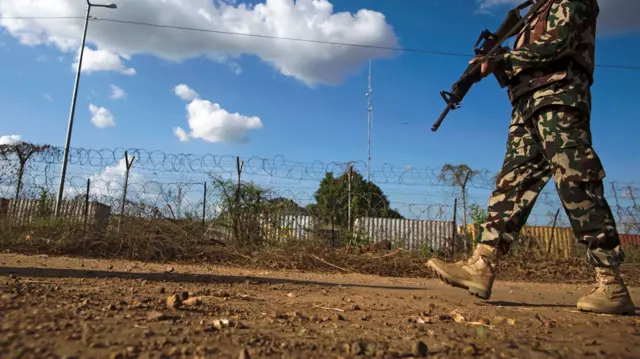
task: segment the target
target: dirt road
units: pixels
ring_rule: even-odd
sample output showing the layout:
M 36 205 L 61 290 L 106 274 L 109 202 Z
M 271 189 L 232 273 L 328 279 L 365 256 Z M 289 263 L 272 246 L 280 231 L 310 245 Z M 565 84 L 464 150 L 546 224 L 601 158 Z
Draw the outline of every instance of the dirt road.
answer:
M 447 287 L 432 279 L 376 277 L 352 274 L 336 275 L 290 272 L 272 272 L 208 266 L 147 264 L 139 262 L 0 254 L 0 358 L 333 358 L 368 357 L 391 358 L 406 357 L 563 358 L 640 358 L 640 317 L 616 317 L 575 312 L 575 300 L 590 289 L 591 285 L 576 285 L 497 282 L 493 296 L 488 302 L 475 299 L 463 291 Z M 640 304 L 640 290 L 632 288 L 635 304 Z

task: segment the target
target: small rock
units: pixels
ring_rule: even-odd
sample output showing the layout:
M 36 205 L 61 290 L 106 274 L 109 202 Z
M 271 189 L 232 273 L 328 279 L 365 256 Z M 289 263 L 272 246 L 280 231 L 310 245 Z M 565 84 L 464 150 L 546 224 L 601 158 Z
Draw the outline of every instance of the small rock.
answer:
M 418 341 L 413 343 L 411 352 L 413 356 L 418 357 L 426 357 L 428 353 L 428 349 L 427 345 L 423 342 L 422 341 Z
M 251 358 L 249 353 L 247 349 L 245 348 L 243 348 L 240 352 L 238 358 L 239 359 L 249 359 Z
M 147 319 L 153 321 L 163 320 L 167 318 L 166 317 L 163 313 L 156 311 L 152 311 L 148 313 Z
M 234 324 L 233 323 L 233 322 L 227 319 L 217 319 L 213 321 L 213 325 L 215 328 L 220 330 L 220 329 L 224 328 L 229 327 Z
M 343 350 L 346 354 L 350 354 L 349 353 L 351 349 L 351 346 L 349 344 L 345 343 L 344 345 L 343 343 Z
M 202 300 L 200 298 L 196 297 L 191 297 L 193 298 L 189 298 L 183 301 L 183 304 L 188 305 L 192 305 L 199 306 L 202 304 Z
M 422 324 L 431 324 L 436 322 L 436 319 L 432 317 L 425 317 L 423 318 L 418 318 L 416 321 L 417 323 Z
M 355 355 L 359 355 L 363 353 L 364 349 L 364 347 L 362 343 L 358 341 L 351 344 L 350 350 L 349 354 Z
M 174 272 L 174 267 L 170 266 L 169 265 L 166 269 L 167 274 L 168 273 L 170 273 Z
M 458 323 L 465 322 L 466 320 L 466 318 L 462 315 L 459 313 L 455 311 L 454 310 L 451 314 L 452 317 L 454 321 Z
M 473 345 L 468 345 L 463 348 L 462 353 L 466 356 L 468 356 L 475 355 L 475 354 L 477 350 L 475 346 Z
M 376 347 L 375 344 L 371 343 L 367 343 L 365 347 L 364 354 L 368 356 L 371 356 L 375 354 Z
M 553 328 L 557 326 L 557 322 L 556 322 L 552 320 L 545 320 L 543 323 L 544 328 L 548 329 Z
M 171 308 L 178 308 L 182 305 L 182 301 L 178 295 L 173 295 L 168 297 L 167 296 L 166 302 L 167 306 Z

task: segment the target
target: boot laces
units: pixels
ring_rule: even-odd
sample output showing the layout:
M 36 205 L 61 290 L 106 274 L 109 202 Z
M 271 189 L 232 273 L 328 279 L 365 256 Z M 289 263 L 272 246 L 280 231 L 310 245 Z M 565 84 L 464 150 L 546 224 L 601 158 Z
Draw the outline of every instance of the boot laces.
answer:
M 609 294 L 607 289 L 609 289 L 608 286 L 617 283 L 614 274 L 608 269 L 596 268 L 596 283 L 590 294 L 593 294 L 597 292 L 605 295 Z

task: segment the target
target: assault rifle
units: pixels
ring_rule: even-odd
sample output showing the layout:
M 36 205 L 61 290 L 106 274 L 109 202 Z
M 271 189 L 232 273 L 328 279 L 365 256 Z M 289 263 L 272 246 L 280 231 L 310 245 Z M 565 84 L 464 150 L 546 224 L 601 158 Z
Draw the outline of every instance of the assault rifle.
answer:
M 528 0 L 508 12 L 506 18 L 495 33 L 485 30 L 482 32 L 474 46 L 474 52 L 476 57 L 491 56 L 509 51 L 508 46 L 501 46 L 507 39 L 517 34 L 525 26 L 525 19 L 522 18 L 520 11 L 532 5 L 526 17 L 528 22 L 533 15 L 549 0 L 537 0 L 534 6 L 534 0 Z M 482 80 L 481 69 L 481 63 L 475 63 L 469 65 L 459 79 L 454 83 L 450 92 L 444 91 L 440 93 L 447 105 L 445 109 L 440 116 L 432 126 L 432 131 L 437 131 L 444 119 L 450 111 L 459 108 L 463 99 L 474 84 Z M 506 87 L 508 83 L 508 79 L 505 73 L 497 70 L 494 75 L 502 88 Z

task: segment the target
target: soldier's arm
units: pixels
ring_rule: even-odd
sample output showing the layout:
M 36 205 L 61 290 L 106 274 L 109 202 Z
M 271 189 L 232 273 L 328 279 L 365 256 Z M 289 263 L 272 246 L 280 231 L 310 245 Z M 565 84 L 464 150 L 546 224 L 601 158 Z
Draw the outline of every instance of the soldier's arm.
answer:
M 522 47 L 495 57 L 494 60 L 511 78 L 528 69 L 543 66 L 554 61 L 571 55 L 574 51 L 577 38 L 583 35 L 591 24 L 594 9 L 583 0 L 564 0 L 550 12 L 547 19 L 551 26 L 540 38 Z

